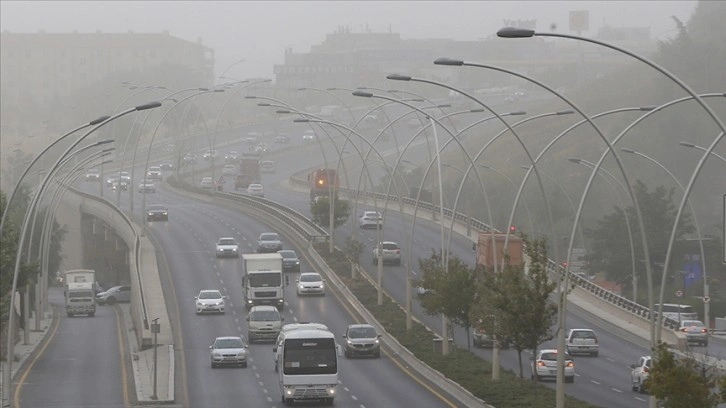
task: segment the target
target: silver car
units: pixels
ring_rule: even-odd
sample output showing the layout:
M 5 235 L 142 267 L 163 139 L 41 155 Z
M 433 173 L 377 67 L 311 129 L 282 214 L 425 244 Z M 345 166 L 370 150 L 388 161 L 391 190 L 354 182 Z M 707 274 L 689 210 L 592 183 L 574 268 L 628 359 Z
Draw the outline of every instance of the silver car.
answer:
M 543 349 L 538 352 L 536 358 L 532 358 L 532 378 L 538 381 L 544 379 L 556 379 L 557 375 L 557 349 Z M 565 365 L 564 372 L 565 382 L 570 383 L 574 383 L 575 377 L 575 364 L 567 353 L 565 355 Z
M 704 323 L 698 320 L 682 320 L 680 323 L 679 330 L 685 334 L 687 343 L 695 343 L 704 346 L 708 346 L 708 330 L 705 326 Z
M 211 361 L 211 367 L 216 368 L 223 365 L 232 365 L 244 367 L 247 367 L 247 357 L 248 353 L 247 346 L 242 338 L 237 336 L 224 336 L 216 338 L 213 345 L 209 346 L 211 353 L 210 357 Z
M 401 251 L 399 246 L 396 242 L 384 241 L 380 245 L 373 249 L 373 264 L 378 264 L 379 257 L 382 258 L 383 264 L 390 263 L 397 265 L 401 265 Z
M 227 297 L 222 295 L 219 290 L 201 290 L 195 298 L 196 313 L 199 314 L 207 312 L 218 313 L 225 314 L 225 300 Z
M 311 295 L 315 294 L 320 295 L 325 295 L 325 279 L 323 279 L 319 273 L 313 272 L 307 272 L 305 273 L 301 273 L 299 277 L 296 281 L 297 287 L 297 296 L 306 295 Z
M 346 333 L 343 337 L 345 340 L 345 356 L 349 358 L 358 355 L 368 355 L 376 358 L 380 358 L 380 339 L 381 335 L 377 333 L 376 329 L 372 325 L 366 324 L 353 324 L 348 326 Z
M 98 293 L 96 296 L 96 303 L 100 305 L 109 304 L 107 305 L 112 305 L 118 302 L 123 302 L 127 303 L 130 302 L 131 290 L 130 286 L 116 286 L 111 288 L 106 291 Z
M 261 233 L 258 239 L 257 249 L 257 253 L 276 252 L 283 249 L 282 243 L 280 237 L 277 233 Z

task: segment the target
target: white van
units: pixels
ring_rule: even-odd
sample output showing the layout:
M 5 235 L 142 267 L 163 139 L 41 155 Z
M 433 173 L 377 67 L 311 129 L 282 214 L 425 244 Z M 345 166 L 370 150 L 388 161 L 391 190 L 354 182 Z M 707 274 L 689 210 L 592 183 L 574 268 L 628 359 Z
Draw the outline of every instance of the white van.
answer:
M 699 320 L 698 315 L 692 306 L 688 305 L 680 304 L 663 304 L 663 317 L 671 319 L 676 321 L 689 320 Z M 657 315 L 659 308 L 659 304 L 655 304 L 654 311 Z
M 282 356 L 282 344 L 285 338 L 285 334 L 293 330 L 302 329 L 313 329 L 328 330 L 327 326 L 323 324 L 318 323 L 302 322 L 297 323 L 293 323 L 282 326 L 273 348 L 273 352 L 275 353 L 275 371 L 277 372 L 279 369 L 279 362 Z
M 280 314 L 278 310 L 275 306 L 265 305 L 251 307 L 247 318 L 248 324 L 248 342 L 252 343 L 259 340 L 275 341 L 279 335 L 284 318 Z

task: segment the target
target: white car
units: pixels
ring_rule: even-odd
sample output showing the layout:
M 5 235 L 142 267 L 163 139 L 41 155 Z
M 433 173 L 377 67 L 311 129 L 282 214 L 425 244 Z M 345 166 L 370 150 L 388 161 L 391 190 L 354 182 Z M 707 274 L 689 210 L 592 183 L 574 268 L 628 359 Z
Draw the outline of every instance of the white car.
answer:
M 373 249 L 373 264 L 376 265 L 378 264 L 379 255 L 382 258 L 383 264 L 390 263 L 397 265 L 401 265 L 401 253 L 399 245 L 397 243 L 389 241 L 383 241 L 380 245 Z
M 568 354 L 572 355 L 580 353 L 583 354 L 588 354 L 594 357 L 597 357 L 599 353 L 599 346 L 597 337 L 594 331 L 590 329 L 570 329 L 567 334 L 566 341 L 566 346 Z
M 204 189 L 214 189 L 215 184 L 213 179 L 211 178 L 213 177 L 203 177 L 200 183 L 200 187 Z
M 260 163 L 260 168 L 262 173 L 274 173 L 275 171 L 275 162 L 271 160 L 265 160 L 261 162 Z
M 226 336 L 222 337 L 217 337 L 213 345 L 209 346 L 211 353 L 211 367 L 215 368 L 221 365 L 237 365 L 243 367 L 247 367 L 247 346 L 241 337 L 235 336 Z
M 683 332 L 686 336 L 686 340 L 688 344 L 695 343 L 707 347 L 708 345 L 708 331 L 703 322 L 696 320 L 682 320 L 679 324 L 679 331 Z
M 543 349 L 538 352 L 536 356 L 532 361 L 532 378 L 538 381 L 544 379 L 557 379 L 557 349 Z M 567 353 L 565 355 L 565 368 L 564 372 L 565 378 L 565 382 L 569 383 L 573 383 L 575 379 L 575 368 L 574 363 Z
M 323 279 L 319 273 L 313 272 L 308 272 L 304 273 L 301 273 L 299 277 L 296 281 L 297 287 L 297 296 L 306 295 L 313 295 L 311 294 L 324 295 L 325 293 L 325 279 Z
M 217 153 L 216 150 L 208 150 L 203 154 L 203 158 L 204 160 L 208 160 L 213 159 L 217 157 Z
M 363 229 L 370 228 L 375 229 L 383 227 L 382 222 L 383 224 L 383 217 L 379 212 L 375 211 L 365 211 L 359 218 L 359 228 Z
M 264 188 L 262 184 L 253 183 L 248 186 L 247 190 L 247 194 L 252 196 L 263 197 L 264 197 Z
M 223 175 L 236 175 L 237 173 L 237 166 L 231 165 L 224 165 L 222 172 Z
M 98 169 L 89 169 L 86 175 L 85 176 L 85 181 L 90 182 L 96 182 L 100 181 L 100 173 Z
M 219 238 L 216 245 L 216 257 L 239 257 L 239 247 L 237 242 L 234 238 L 227 237 L 223 238 Z
M 147 179 L 152 180 L 162 180 L 163 176 L 162 175 L 162 171 L 160 166 L 151 166 L 148 171 L 147 174 Z
M 219 290 L 201 290 L 195 298 L 196 312 L 198 314 L 208 312 L 225 314 L 225 300 L 227 297 L 222 295 Z
M 639 358 L 637 363 L 631 365 L 631 387 L 633 391 L 637 391 L 641 393 L 645 393 L 644 382 L 648 378 L 649 372 L 652 367 L 652 361 L 651 356 L 643 356 Z
M 315 139 L 315 133 L 311 130 L 307 131 L 306 132 L 302 137 L 302 140 L 307 142 L 312 141 Z
M 142 180 L 138 186 L 138 192 L 141 193 L 155 193 L 155 186 L 153 182 L 147 179 L 148 180 Z

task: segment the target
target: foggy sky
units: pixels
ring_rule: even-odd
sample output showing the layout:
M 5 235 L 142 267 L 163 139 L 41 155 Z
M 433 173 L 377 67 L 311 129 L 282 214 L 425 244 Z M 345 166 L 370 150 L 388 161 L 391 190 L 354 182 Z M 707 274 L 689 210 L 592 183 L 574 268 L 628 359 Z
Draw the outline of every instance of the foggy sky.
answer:
M 362 32 L 367 28 L 374 32 L 398 32 L 405 39 L 444 38 L 459 40 L 475 40 L 489 37 L 502 27 L 506 19 L 537 20 L 537 29 L 546 32 L 553 23 L 559 32 L 568 32 L 569 12 L 573 10 L 590 10 L 590 29 L 582 34 L 593 37 L 604 23 L 614 27 L 651 26 L 651 37 L 666 38 L 674 34 L 672 16 L 687 21 L 697 1 L 519 1 L 437 1 L 425 2 L 405 1 L 341 2 L 327 1 L 263 2 L 241 1 L 206 2 L 188 1 L 4 1 L 0 3 L 0 29 L 18 33 L 43 31 L 50 33 L 78 31 L 84 33 L 99 31 L 108 33 L 133 31 L 137 33 L 169 31 L 171 35 L 195 42 L 201 37 L 202 43 L 215 50 L 215 70 L 217 75 L 243 57 L 246 61 L 228 71 L 227 76 L 242 79 L 252 77 L 272 77 L 272 65 L 283 63 L 284 48 L 292 47 L 295 52 L 308 52 L 311 45 L 320 43 L 341 25 L 349 25 L 353 32 Z

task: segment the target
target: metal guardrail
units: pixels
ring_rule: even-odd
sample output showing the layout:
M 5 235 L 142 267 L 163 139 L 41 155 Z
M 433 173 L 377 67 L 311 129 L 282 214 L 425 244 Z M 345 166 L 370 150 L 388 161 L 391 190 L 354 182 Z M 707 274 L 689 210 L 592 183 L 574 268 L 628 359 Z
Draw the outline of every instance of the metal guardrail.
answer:
M 125 222 L 133 232 L 135 237 L 134 250 L 134 254 L 135 270 L 139 284 L 140 297 L 144 329 L 148 330 L 150 328 L 142 282 L 140 274 L 140 242 L 139 235 L 133 223 L 125 213 L 111 202 L 101 197 L 83 192 L 77 189 L 70 187 L 70 188 L 74 193 L 87 199 L 93 200 L 100 202 L 114 210 Z
M 593 295 L 623 310 L 647 320 L 651 317 L 650 309 L 602 287 L 582 277 L 570 272 L 569 281 Z M 443 212 L 445 216 L 468 225 L 483 232 L 500 232 L 483 222 L 460 212 L 454 212 L 450 209 L 444 207 Z M 358 191 L 348 188 L 340 187 L 338 192 L 351 198 L 355 196 L 380 200 L 386 200 L 386 195 L 382 193 L 366 191 Z M 547 272 L 559 275 L 564 274 L 565 268 L 553 261 L 548 259 Z M 675 319 L 663 318 L 663 327 L 675 331 L 678 327 L 678 323 Z M 419 201 L 418 207 L 426 210 L 440 212 L 441 208 L 431 203 Z M 290 184 L 307 187 L 309 182 L 305 179 L 296 178 L 293 174 L 290 179 Z M 405 205 L 416 206 L 416 200 L 409 197 L 403 197 L 401 201 Z M 389 196 L 389 202 L 399 202 L 399 196 Z

